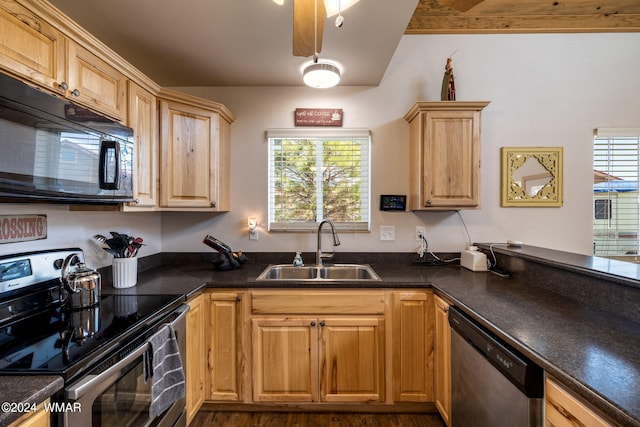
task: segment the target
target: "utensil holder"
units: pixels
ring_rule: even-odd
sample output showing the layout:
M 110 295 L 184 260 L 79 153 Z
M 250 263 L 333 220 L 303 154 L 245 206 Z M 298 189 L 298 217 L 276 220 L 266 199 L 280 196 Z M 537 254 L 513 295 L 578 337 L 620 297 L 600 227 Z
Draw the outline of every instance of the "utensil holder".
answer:
M 135 286 L 137 283 L 137 269 L 138 265 L 137 261 L 137 257 L 131 257 L 127 258 L 114 258 L 112 266 L 113 270 L 113 288 L 127 288 Z

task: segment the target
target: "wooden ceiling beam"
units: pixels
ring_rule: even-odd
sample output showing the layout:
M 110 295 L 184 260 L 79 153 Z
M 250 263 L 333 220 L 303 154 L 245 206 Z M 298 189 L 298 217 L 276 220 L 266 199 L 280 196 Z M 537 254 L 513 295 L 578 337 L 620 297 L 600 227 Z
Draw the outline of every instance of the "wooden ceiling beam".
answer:
M 609 0 L 605 5 L 594 0 L 561 0 L 542 3 L 537 0 L 521 0 L 517 2 L 506 0 L 485 0 L 466 12 L 460 12 L 441 4 L 439 0 L 420 0 L 415 12 L 404 34 L 505 33 L 549 33 L 572 32 L 640 32 L 640 3 L 636 0 Z

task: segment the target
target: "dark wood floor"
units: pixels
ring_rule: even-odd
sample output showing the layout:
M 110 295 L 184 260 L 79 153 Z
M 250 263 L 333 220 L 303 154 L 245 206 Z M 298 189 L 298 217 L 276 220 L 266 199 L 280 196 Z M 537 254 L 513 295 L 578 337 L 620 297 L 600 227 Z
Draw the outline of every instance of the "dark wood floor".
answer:
M 192 421 L 190 427 L 322 427 L 445 427 L 444 423 L 438 414 L 372 413 L 323 413 L 301 412 L 247 412 L 205 411 L 201 410 Z

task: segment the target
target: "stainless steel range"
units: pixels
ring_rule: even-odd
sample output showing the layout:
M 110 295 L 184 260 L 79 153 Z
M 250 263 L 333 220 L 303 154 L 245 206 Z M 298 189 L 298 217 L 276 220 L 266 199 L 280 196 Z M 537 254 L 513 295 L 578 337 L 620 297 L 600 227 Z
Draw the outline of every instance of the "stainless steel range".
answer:
M 178 399 L 158 416 L 150 417 L 153 376 L 151 339 L 159 330 L 172 330 L 184 363 L 186 329 L 185 316 L 188 309 L 181 295 L 101 295 L 97 304 L 78 308 L 71 304 L 64 304 L 69 298 L 61 280 L 64 263 L 72 259 L 81 267 L 84 262 L 82 251 L 77 248 L 64 249 L 0 256 L 0 375 L 60 375 L 64 380 L 64 389 L 52 397 L 53 401 L 65 404 L 70 410 L 52 414 L 53 426 L 186 426 L 184 413 L 185 398 Z

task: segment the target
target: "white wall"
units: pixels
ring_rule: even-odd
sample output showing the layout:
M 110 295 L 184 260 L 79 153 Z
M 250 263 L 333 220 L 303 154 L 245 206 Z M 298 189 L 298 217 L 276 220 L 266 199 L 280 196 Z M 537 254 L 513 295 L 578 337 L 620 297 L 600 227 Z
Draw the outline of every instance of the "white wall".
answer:
M 592 205 L 592 129 L 599 127 L 639 127 L 640 119 L 640 33 L 619 34 L 404 36 L 379 87 L 339 87 L 324 91 L 299 87 L 183 88 L 184 91 L 224 103 L 238 117 L 232 128 L 232 211 L 224 214 L 69 212 L 65 206 L 0 204 L 0 214 L 47 213 L 50 234 L 47 240 L 0 245 L 0 254 L 39 249 L 79 246 L 86 251 L 91 267 L 109 265 L 110 257 L 96 250 L 91 236 L 113 230 L 142 236 L 147 244 L 139 255 L 148 255 L 162 251 L 207 251 L 201 240 L 207 232 L 227 242 L 238 251 L 315 251 L 315 236 L 308 234 L 278 234 L 265 232 L 266 210 L 267 148 L 264 133 L 267 128 L 293 127 L 293 110 L 299 107 L 335 107 L 344 109 L 344 127 L 367 127 L 372 130 L 372 233 L 368 234 L 342 234 L 340 251 L 411 251 L 415 248 L 414 231 L 416 225 L 426 225 L 431 248 L 436 251 L 458 251 L 466 245 L 467 236 L 456 213 L 388 213 L 377 210 L 379 194 L 407 193 L 408 127 L 403 117 L 415 100 L 438 100 L 445 61 L 452 52 L 459 100 L 487 100 L 492 102 L 483 112 L 482 145 L 482 209 L 461 212 L 473 241 L 494 242 L 517 239 L 529 244 L 589 254 L 592 247 L 591 227 Z M 501 146 L 545 146 L 565 146 L 564 206 L 560 208 L 500 208 L 500 184 L 499 151 Z M 247 216 L 259 217 L 259 241 L 248 241 Z M 378 229 L 382 225 L 396 226 L 396 242 L 380 242 Z
M 159 213 L 126 213 L 102 211 L 84 212 L 69 211 L 67 205 L 31 204 L 0 204 L 0 215 L 47 214 L 48 235 L 46 239 L 26 242 L 0 244 L 0 255 L 39 250 L 73 247 L 80 247 L 84 251 L 86 264 L 93 268 L 111 265 L 112 256 L 99 248 L 99 244 L 92 236 L 100 234 L 110 237 L 109 230 L 142 237 L 145 245 L 139 250 L 139 256 L 145 256 L 161 252 L 160 230 L 161 218 Z
M 529 244 L 588 254 L 592 251 L 591 225 L 592 211 L 592 132 L 597 127 L 637 127 L 640 123 L 640 33 L 620 34 L 476 35 L 403 36 L 380 87 L 339 87 L 323 91 L 301 87 L 179 88 L 183 91 L 224 103 L 238 117 L 232 128 L 232 212 L 202 222 L 202 216 L 183 217 L 172 214 L 163 218 L 163 250 L 190 250 L 205 230 L 229 243 L 233 248 L 248 251 L 314 251 L 315 236 L 269 233 L 265 231 L 267 212 L 267 149 L 264 133 L 267 128 L 293 127 L 293 110 L 299 107 L 332 107 L 344 109 L 344 127 L 369 127 L 373 133 L 372 230 L 370 234 L 341 235 L 342 245 L 338 251 L 412 251 L 416 245 L 414 238 L 415 225 L 426 225 L 431 248 L 437 251 L 458 251 L 466 245 L 466 234 L 456 213 L 384 213 L 376 208 L 379 194 L 407 193 L 408 126 L 402 117 L 414 102 L 420 100 L 438 100 L 445 61 L 452 53 L 458 100 L 487 100 L 492 102 L 483 112 L 482 135 L 482 206 L 480 210 L 460 212 L 474 241 L 495 242 L 516 239 Z M 504 146 L 563 146 L 565 151 L 564 176 L 564 206 L 560 208 L 500 208 L 500 148 Z M 260 223 L 259 241 L 249 241 L 246 226 L 247 216 L 258 216 Z M 378 230 L 380 225 L 396 225 L 396 242 L 380 242 Z

